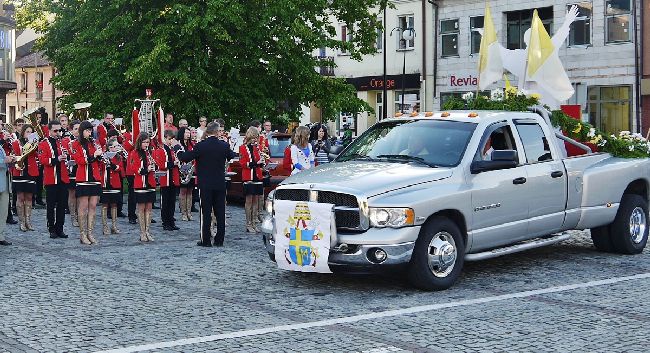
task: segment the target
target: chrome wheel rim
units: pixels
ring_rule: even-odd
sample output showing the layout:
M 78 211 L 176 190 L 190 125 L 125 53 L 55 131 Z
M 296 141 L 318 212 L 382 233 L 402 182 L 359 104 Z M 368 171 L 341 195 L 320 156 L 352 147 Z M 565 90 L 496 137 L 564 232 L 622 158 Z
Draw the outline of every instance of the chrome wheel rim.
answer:
M 629 221 L 629 233 L 631 238 L 634 243 L 639 244 L 643 239 L 645 234 L 646 228 L 646 215 L 644 210 L 640 207 L 636 207 L 632 212 Z
M 448 276 L 454 269 L 457 257 L 457 248 L 452 235 L 444 231 L 442 231 L 435 234 L 429 244 L 428 249 L 428 265 L 430 270 L 434 276 L 441 278 Z

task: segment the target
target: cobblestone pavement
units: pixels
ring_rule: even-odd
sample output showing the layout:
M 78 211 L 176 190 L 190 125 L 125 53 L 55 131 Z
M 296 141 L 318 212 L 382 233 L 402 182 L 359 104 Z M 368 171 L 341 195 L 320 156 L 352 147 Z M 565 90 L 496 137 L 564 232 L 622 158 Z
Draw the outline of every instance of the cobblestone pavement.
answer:
M 154 352 L 325 352 L 464 352 L 523 351 L 546 352 L 569 351 L 648 352 L 650 329 L 650 276 L 609 283 L 517 297 L 509 294 L 633 275 L 650 273 L 650 250 L 634 257 L 595 252 L 587 232 L 577 232 L 572 240 L 553 246 L 467 265 L 460 280 L 448 291 L 428 293 L 410 288 L 401 276 L 390 277 L 288 273 L 277 269 L 267 258 L 260 236 L 244 233 L 243 208 L 230 205 L 225 248 L 197 248 L 198 222 L 177 222 L 181 231 L 163 232 L 160 223 L 154 224 L 155 244 L 139 244 L 137 226 L 120 219 L 121 235 L 98 236 L 98 246 L 80 246 L 76 228 L 66 227 L 71 239 L 50 239 L 45 231 L 44 209 L 33 212 L 37 232 L 21 233 L 16 226 L 7 226 L 7 238 L 15 245 L 0 248 L 0 352 L 90 352 L 174 341 L 174 346 L 150 346 Z M 296 325 L 324 320 L 441 303 L 436 309 L 306 328 Z M 179 340 L 223 334 L 204 342 Z M 286 330 L 250 331 L 278 327 L 295 324 Z M 99 218 L 95 229 L 101 230 Z

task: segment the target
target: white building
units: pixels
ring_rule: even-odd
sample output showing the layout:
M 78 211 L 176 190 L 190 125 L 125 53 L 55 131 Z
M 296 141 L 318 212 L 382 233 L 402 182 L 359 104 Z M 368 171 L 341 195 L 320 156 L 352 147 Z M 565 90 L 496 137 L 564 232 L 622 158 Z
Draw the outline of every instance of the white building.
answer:
M 389 118 L 400 110 L 402 85 L 401 81 L 403 65 L 405 61 L 405 111 L 409 112 L 414 105 L 419 105 L 420 111 L 437 110 L 447 97 L 477 90 L 477 65 L 480 36 L 476 30 L 483 27 L 484 0 L 467 0 L 409 1 L 393 1 L 396 9 L 388 9 L 385 16 L 386 48 L 382 45 L 383 33 L 378 33 L 378 53 L 365 56 L 361 62 L 354 61 L 344 53 L 331 53 L 337 65 L 334 72 L 337 77 L 344 77 L 357 87 L 357 96 L 375 108 L 376 114 L 361 114 L 354 122 L 358 134 L 381 118 L 384 107 Z M 650 126 L 642 126 L 639 107 L 637 77 L 640 73 L 637 51 L 640 41 L 639 20 L 640 0 L 594 0 L 582 1 L 560 0 L 490 0 L 491 10 L 500 43 L 509 49 L 524 49 L 523 33 L 529 28 L 533 9 L 537 9 L 550 34 L 563 23 L 568 8 L 574 4 L 579 5 L 580 17 L 573 24 L 569 38 L 559 51 L 560 57 L 577 92 L 567 103 L 581 105 L 583 119 L 606 131 L 632 130 L 645 132 Z M 400 28 L 414 28 L 416 35 L 413 41 L 400 40 Z M 382 99 L 383 69 L 384 54 L 387 62 L 387 100 Z M 339 39 L 347 38 L 347 27 L 341 22 L 337 27 Z M 503 87 L 505 82 L 498 82 L 489 88 Z M 512 84 L 516 84 L 515 78 L 511 75 Z

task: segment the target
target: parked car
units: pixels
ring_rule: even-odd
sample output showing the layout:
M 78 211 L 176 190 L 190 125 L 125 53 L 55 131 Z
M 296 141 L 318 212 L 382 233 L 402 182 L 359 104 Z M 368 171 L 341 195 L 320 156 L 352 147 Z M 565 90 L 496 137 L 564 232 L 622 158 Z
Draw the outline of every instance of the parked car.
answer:
M 270 160 L 268 164 L 275 167 L 269 170 L 268 175 L 270 175 L 269 182 L 265 187 L 265 196 L 287 177 L 291 174 L 291 170 L 285 169 L 283 163 L 284 151 L 290 144 L 291 135 L 284 133 L 273 133 L 269 138 L 269 148 Z M 228 197 L 235 199 L 243 199 L 242 169 L 238 159 L 233 159 L 228 167 L 230 181 L 228 191 Z
M 556 133 L 545 108 L 535 107 L 532 112 L 448 112 L 386 120 L 376 124 L 348 146 L 328 165 L 299 173 L 288 178 L 270 195 L 266 204 L 268 214 L 262 226 L 267 253 L 275 261 L 274 243 L 275 230 L 274 203 L 280 200 L 305 201 L 333 204 L 336 230 L 332 235 L 329 259 L 330 270 L 377 271 L 382 272 L 396 266 L 404 269 L 413 285 L 428 290 L 448 289 L 458 279 L 465 261 L 476 261 L 561 242 L 574 233 L 565 231 L 590 229 L 594 246 L 601 251 L 623 254 L 640 254 L 648 241 L 648 201 L 650 193 L 650 158 L 624 159 L 605 153 L 593 152 L 586 146 Z M 588 152 L 584 155 L 567 158 L 564 140 Z

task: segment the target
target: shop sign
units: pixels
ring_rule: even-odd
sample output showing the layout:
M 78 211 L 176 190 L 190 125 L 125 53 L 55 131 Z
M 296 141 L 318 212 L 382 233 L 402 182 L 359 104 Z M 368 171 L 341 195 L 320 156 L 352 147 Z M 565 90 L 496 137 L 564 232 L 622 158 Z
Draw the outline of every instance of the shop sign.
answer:
M 450 86 L 456 87 L 473 86 L 477 86 L 478 84 L 478 77 L 475 77 L 471 75 L 466 77 L 463 77 L 452 75 L 450 77 Z
M 372 76 L 348 78 L 346 79 L 347 83 L 354 85 L 357 91 L 364 91 L 383 90 L 385 85 L 387 90 L 397 90 L 402 89 L 402 82 L 404 82 L 404 89 L 420 89 L 420 73 L 415 74 L 397 75 L 387 75 L 385 82 L 383 76 Z

